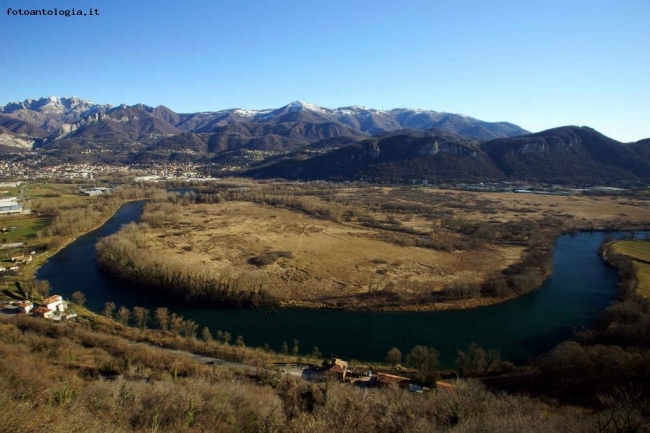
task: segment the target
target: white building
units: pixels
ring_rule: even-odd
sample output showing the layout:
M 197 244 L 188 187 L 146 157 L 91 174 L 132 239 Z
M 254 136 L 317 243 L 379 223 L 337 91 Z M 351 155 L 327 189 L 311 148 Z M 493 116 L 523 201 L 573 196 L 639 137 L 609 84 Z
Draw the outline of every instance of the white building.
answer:
M 43 299 L 41 305 L 46 308 L 53 311 L 57 310 L 60 311 L 64 311 L 66 306 L 61 296 L 59 295 L 54 295 L 47 298 Z
M 53 317 L 54 311 L 46 308 L 47 307 L 41 306 L 39 307 L 34 309 L 32 314 L 38 317 L 49 318 Z
M 18 204 L 17 198 L 13 197 L 7 198 L 0 198 L 0 215 L 17 214 L 22 213 L 23 209 L 22 205 Z
M 0 198 L 0 207 L 6 207 L 18 205 L 17 198 L 15 197 L 6 197 L 4 198 Z
M 32 310 L 34 306 L 32 302 L 27 300 L 18 304 L 18 308 L 21 313 L 26 314 L 30 312 Z

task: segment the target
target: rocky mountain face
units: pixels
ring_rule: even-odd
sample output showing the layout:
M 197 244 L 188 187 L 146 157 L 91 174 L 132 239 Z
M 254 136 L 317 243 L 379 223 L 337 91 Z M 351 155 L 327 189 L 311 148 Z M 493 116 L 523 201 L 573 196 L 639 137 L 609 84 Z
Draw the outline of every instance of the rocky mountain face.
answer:
M 650 180 L 650 140 L 643 140 L 636 143 L 625 144 L 612 139 L 588 127 L 567 126 L 518 137 L 496 139 L 483 143 L 481 147 L 508 177 L 555 182 L 595 181 L 599 178 L 601 182 L 639 179 Z
M 61 98 L 52 96 L 47 98 L 41 98 L 37 100 L 29 99 L 22 102 L 12 102 L 0 108 L 0 113 L 40 128 L 50 133 L 54 132 L 64 124 L 74 123 L 89 116 L 94 113 L 110 109 L 111 105 L 102 105 L 82 100 L 76 97 L 67 97 Z
M 19 151 L 31 150 L 40 146 L 48 139 L 57 136 L 60 129 L 66 125 L 71 125 L 97 113 L 109 109 L 110 105 L 99 105 L 73 97 L 67 98 L 49 97 L 36 100 L 28 99 L 22 102 L 12 102 L 0 108 L 0 151 L 14 152 Z
M 48 136 L 48 133 L 39 127 L 30 123 L 15 118 L 4 114 L 0 114 L 0 151 L 4 148 L 7 152 L 12 150 L 16 151 L 31 150 L 36 144 Z

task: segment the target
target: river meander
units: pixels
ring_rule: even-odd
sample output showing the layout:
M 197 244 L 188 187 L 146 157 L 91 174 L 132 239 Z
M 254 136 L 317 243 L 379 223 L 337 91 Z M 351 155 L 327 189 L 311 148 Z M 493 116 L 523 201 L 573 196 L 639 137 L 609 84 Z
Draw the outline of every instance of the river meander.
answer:
M 441 352 L 441 360 L 448 364 L 455 358 L 456 350 L 466 348 L 471 341 L 483 347 L 500 349 L 504 359 L 520 362 L 542 353 L 569 336 L 574 328 L 589 325 L 600 311 L 613 301 L 617 279 L 616 273 L 604 264 L 596 252 L 606 234 L 602 232 L 582 233 L 557 238 L 554 254 L 554 271 L 541 288 L 518 298 L 501 304 L 466 310 L 424 312 L 367 312 L 324 310 L 282 309 L 271 312 L 264 310 L 237 310 L 183 307 L 166 300 L 143 295 L 136 288 L 109 278 L 99 272 L 95 263 L 95 244 L 97 240 L 118 230 L 123 224 L 138 220 L 144 202 L 129 202 L 100 228 L 79 238 L 56 254 L 37 271 L 37 278 L 49 280 L 53 292 L 68 298 L 74 291 L 82 291 L 88 299 L 87 306 L 95 312 L 101 312 L 106 302 L 113 301 L 118 306 L 155 308 L 163 306 L 210 329 L 214 335 L 217 330 L 229 331 L 234 337 L 242 334 L 247 345 L 261 346 L 266 342 L 277 351 L 285 340 L 292 346 L 294 337 L 300 341 L 301 352 L 309 352 L 316 344 L 324 355 L 334 354 L 355 359 L 382 360 L 390 347 L 397 347 L 405 354 L 415 345 L 433 346 Z

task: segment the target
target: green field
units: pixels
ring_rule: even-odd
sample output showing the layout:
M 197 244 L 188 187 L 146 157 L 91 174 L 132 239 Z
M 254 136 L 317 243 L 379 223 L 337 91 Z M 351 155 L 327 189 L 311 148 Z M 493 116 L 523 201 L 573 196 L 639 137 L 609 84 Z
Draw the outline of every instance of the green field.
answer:
M 74 186 L 70 185 L 66 185 L 45 183 L 39 183 L 37 184 L 31 184 L 27 185 L 26 192 L 26 199 L 36 198 L 43 197 L 59 197 L 63 195 L 70 194 L 65 190 Z
M 637 271 L 637 275 L 639 282 L 637 290 L 638 294 L 645 297 L 650 297 L 650 240 L 626 240 L 615 242 L 613 245 L 615 252 L 626 255 L 632 258 Z
M 0 217 L 0 228 L 4 226 L 8 231 L 4 233 L 0 233 L 0 240 L 3 243 L 23 242 L 28 241 L 36 237 L 36 232 L 45 227 L 50 223 L 50 217 L 24 216 L 11 216 L 9 217 Z

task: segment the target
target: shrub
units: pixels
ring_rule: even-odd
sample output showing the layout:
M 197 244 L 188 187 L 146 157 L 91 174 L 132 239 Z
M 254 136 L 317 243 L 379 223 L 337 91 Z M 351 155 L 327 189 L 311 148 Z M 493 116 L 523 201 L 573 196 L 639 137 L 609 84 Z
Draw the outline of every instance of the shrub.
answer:
M 269 265 L 274 263 L 280 258 L 292 258 L 293 254 L 288 251 L 272 251 L 252 258 L 248 260 L 248 263 L 256 266 L 261 267 Z

